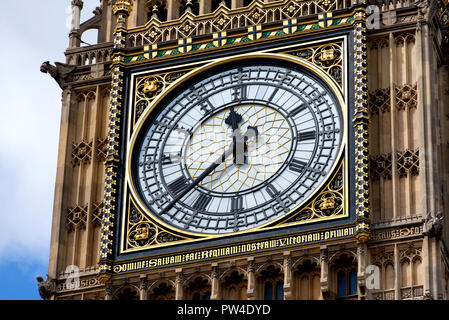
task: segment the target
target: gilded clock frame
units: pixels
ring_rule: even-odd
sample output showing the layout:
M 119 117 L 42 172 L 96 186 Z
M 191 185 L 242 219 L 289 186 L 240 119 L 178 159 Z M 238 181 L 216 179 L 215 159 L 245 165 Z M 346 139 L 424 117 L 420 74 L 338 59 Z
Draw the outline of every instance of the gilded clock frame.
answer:
M 171 70 L 167 68 L 152 70 L 150 75 L 148 70 L 135 73 L 130 76 L 131 82 L 129 92 L 134 92 L 136 82 L 143 77 L 157 77 L 162 78 L 166 73 L 192 70 L 169 85 L 164 84 L 165 90 L 152 100 L 137 122 L 134 121 L 136 108 L 133 94 L 128 97 L 128 128 L 126 136 L 128 142 L 126 152 L 126 165 L 124 199 L 121 209 L 122 213 L 119 250 L 120 254 L 136 252 L 157 248 L 209 240 L 219 238 L 230 237 L 262 231 L 345 218 L 349 216 L 348 158 L 348 131 L 349 127 L 348 112 L 348 100 L 347 35 L 343 35 L 321 40 L 263 50 L 253 53 L 216 59 L 181 65 Z M 134 147 L 135 139 L 146 118 L 160 101 L 181 83 L 217 65 L 243 59 L 246 57 L 267 57 L 284 60 L 297 64 L 309 70 L 322 79 L 334 93 L 339 102 L 344 122 L 344 132 L 342 142 L 338 156 L 327 176 L 316 189 L 322 191 L 312 193 L 300 206 L 278 218 L 261 226 L 247 230 L 230 234 L 199 234 L 177 229 L 154 216 L 147 210 L 136 193 L 130 173 L 131 167 L 130 155 Z M 342 214 L 316 220 L 297 221 L 293 222 L 289 218 L 294 216 L 329 191 L 327 189 L 340 169 L 343 170 Z M 155 243 L 133 248 L 128 248 L 130 231 L 129 226 L 129 218 L 131 207 L 131 201 L 135 204 L 141 215 L 147 217 L 148 221 L 161 231 L 178 238 L 178 241 L 163 243 Z M 326 46 L 336 46 L 340 48 L 341 52 L 339 63 L 342 69 L 342 83 L 339 83 L 324 70 L 310 61 L 293 56 L 295 52 L 311 48 L 314 52 Z M 156 220 L 151 221 L 148 216 Z

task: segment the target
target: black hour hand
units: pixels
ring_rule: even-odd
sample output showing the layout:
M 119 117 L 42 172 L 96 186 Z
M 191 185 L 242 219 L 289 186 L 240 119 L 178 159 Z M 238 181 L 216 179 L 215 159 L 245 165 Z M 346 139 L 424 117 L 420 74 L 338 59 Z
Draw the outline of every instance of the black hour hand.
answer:
M 230 113 L 226 119 L 225 118 L 225 123 L 230 126 L 233 130 L 234 131 L 239 130 L 239 128 L 238 124 L 242 121 L 242 117 L 240 114 L 236 113 L 233 107 L 230 108 Z

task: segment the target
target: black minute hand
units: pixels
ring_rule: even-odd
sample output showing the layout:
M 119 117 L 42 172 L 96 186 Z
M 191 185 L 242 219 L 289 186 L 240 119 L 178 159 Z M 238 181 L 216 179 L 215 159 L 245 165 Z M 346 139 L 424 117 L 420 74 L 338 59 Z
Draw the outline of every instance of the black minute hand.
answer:
M 174 199 L 160 212 L 160 215 L 166 214 L 170 209 L 188 193 L 202 181 L 206 177 L 214 171 L 220 164 L 224 162 L 227 157 L 233 153 L 234 143 L 231 143 L 230 147 L 214 162 L 199 176 L 186 188 L 176 195 Z

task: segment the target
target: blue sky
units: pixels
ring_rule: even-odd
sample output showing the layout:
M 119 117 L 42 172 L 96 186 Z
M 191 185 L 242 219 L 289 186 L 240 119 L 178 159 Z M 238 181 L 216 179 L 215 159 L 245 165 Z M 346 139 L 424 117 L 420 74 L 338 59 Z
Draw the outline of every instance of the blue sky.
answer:
M 65 62 L 64 52 L 68 44 L 68 31 L 67 22 L 70 18 L 70 0 L 43 0 L 41 1 L 9 1 L 2 4 L 2 19 L 0 19 L 0 30 L 3 48 L 0 52 L 0 224 L 0 299 L 40 299 L 37 290 L 36 275 L 46 276 L 47 271 L 58 145 L 61 102 L 61 90 L 50 76 L 42 74 L 39 69 L 43 61 Z M 93 16 L 92 12 L 99 4 L 100 0 L 84 0 L 82 21 Z M 84 39 L 89 43 L 95 43 L 93 39 Z

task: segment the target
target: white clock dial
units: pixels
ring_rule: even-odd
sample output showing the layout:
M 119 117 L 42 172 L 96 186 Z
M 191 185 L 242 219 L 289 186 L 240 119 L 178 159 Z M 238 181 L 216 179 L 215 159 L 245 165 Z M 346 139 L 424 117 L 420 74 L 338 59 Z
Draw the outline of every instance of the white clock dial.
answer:
M 340 105 L 332 92 L 323 81 L 298 67 L 270 62 L 227 67 L 215 74 L 203 76 L 197 81 L 191 80 L 185 89 L 172 96 L 170 102 L 155 109 L 156 114 L 141 133 L 136 148 L 136 162 L 133 167 L 133 177 L 144 203 L 153 214 L 174 227 L 194 233 L 223 234 L 251 229 L 268 223 L 301 206 L 304 202 L 324 181 L 337 160 L 342 145 L 343 119 Z

